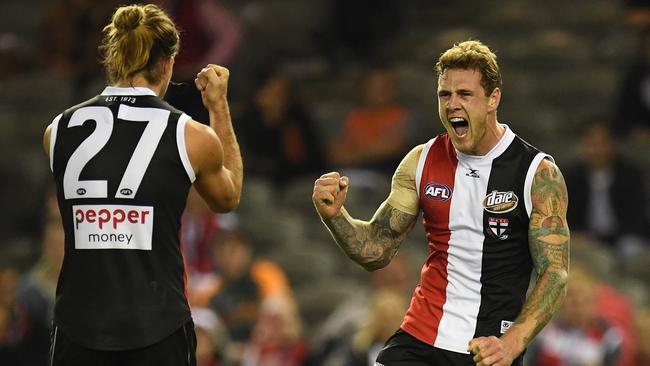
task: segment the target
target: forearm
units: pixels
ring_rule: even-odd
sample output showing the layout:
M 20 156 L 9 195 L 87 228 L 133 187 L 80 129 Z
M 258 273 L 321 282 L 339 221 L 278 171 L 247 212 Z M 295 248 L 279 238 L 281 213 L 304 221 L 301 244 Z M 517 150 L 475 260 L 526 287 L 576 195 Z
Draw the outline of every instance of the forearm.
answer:
M 369 271 L 377 270 L 386 266 L 396 254 L 408 231 L 412 228 L 415 221 L 415 216 L 402 213 L 384 202 L 370 222 L 354 219 L 343 207 L 339 214 L 328 220 L 323 220 L 335 241 L 348 257 Z
M 533 205 L 528 232 L 528 240 L 530 247 L 530 253 L 537 275 L 537 281 L 521 312 L 510 330 L 503 335 L 504 340 L 511 341 L 515 345 L 514 349 L 521 353 L 532 340 L 553 317 L 564 298 L 569 274 L 569 243 L 571 237 L 567 223 L 566 216 L 568 199 L 564 179 L 558 168 L 553 164 L 545 160 L 540 164 L 534 178 L 531 190 L 531 197 Z
M 520 354 L 532 340 L 552 318 L 559 307 L 566 293 L 569 268 L 570 233 L 566 218 L 568 198 L 564 180 L 558 168 L 551 162 L 544 160 L 540 164 L 535 175 L 531 190 L 533 209 L 531 213 L 528 236 L 531 258 L 538 276 L 536 283 L 520 314 L 511 328 L 502 336 L 503 340 L 511 344 L 513 350 Z
M 386 266 L 397 250 L 392 251 L 388 249 L 393 247 L 390 242 L 386 243 L 378 243 L 373 240 L 371 236 L 372 231 L 370 223 L 355 219 L 350 216 L 343 207 L 341 213 L 331 219 L 323 221 L 329 230 L 336 243 L 348 257 L 369 271 L 379 269 Z
M 501 338 L 512 345 L 517 355 L 521 354 L 534 338 L 546 325 L 552 318 L 562 302 L 566 293 L 567 277 L 569 276 L 565 270 L 548 270 L 538 276 L 536 284 L 524 305 L 522 311 L 512 326 Z
M 210 126 L 216 133 L 221 141 L 224 155 L 223 160 L 223 166 L 229 170 L 232 174 L 233 182 L 237 189 L 241 190 L 243 175 L 243 165 L 240 150 L 232 124 L 228 103 L 225 96 L 219 102 L 215 103 L 208 108 L 210 119 Z

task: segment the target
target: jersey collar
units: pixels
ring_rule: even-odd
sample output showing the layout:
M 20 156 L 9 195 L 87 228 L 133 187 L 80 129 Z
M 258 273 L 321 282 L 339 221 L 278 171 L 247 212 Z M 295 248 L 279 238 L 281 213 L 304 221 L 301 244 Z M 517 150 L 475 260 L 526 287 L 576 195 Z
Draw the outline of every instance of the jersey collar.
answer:
M 102 91 L 101 95 L 115 95 L 138 96 L 145 96 L 147 95 L 156 96 L 155 92 L 148 88 L 144 87 L 120 87 L 108 86 Z

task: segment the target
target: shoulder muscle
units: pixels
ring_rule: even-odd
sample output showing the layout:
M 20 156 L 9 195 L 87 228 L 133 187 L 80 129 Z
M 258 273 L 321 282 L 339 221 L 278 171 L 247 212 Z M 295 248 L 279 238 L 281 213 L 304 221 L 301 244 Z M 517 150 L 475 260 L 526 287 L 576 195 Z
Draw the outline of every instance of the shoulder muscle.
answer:
M 214 131 L 210 127 L 190 119 L 185 128 L 185 140 L 188 154 L 192 167 L 198 176 L 203 171 L 210 171 L 221 168 L 223 161 L 223 150 L 220 139 Z
M 409 152 L 403 159 L 396 170 L 392 178 L 391 191 L 387 201 L 390 205 L 406 213 L 413 215 L 417 215 L 419 208 L 415 179 L 417 164 L 424 145 L 418 145 Z
M 568 267 L 568 256 L 570 235 L 566 216 L 568 201 L 567 189 L 562 175 L 558 167 L 552 162 L 548 160 L 543 160 L 537 169 L 532 185 L 531 193 L 533 206 L 529 226 L 529 239 L 532 257 L 539 274 L 543 270 L 550 269 L 566 271 Z

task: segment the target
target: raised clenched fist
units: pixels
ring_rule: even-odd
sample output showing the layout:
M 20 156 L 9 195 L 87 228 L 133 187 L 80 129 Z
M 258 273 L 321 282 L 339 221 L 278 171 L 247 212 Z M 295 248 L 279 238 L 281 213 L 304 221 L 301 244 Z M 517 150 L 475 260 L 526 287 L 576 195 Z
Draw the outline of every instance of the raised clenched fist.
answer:
M 207 64 L 197 75 L 195 82 L 196 87 L 201 93 L 203 103 L 208 110 L 214 104 L 225 100 L 229 76 L 229 70 L 224 67 L 212 64 Z
M 323 175 L 315 181 L 312 199 L 316 209 L 323 220 L 330 219 L 337 215 L 340 211 L 345 201 L 348 190 L 349 180 L 347 176 L 342 176 L 337 172 L 332 172 Z

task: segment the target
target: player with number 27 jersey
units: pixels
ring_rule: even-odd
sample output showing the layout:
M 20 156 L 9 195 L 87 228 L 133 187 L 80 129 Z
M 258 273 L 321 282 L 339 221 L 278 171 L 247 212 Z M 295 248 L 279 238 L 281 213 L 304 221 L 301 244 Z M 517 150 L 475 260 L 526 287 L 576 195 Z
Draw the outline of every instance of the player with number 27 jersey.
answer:
M 66 236 L 66 253 L 57 289 L 55 322 L 73 341 L 90 348 L 119 350 L 136 348 L 152 344 L 177 330 L 191 318 L 185 291 L 185 268 L 179 241 L 180 218 L 185 205 L 188 191 L 195 177 L 185 146 L 185 125 L 190 118 L 166 103 L 148 88 L 130 88 L 108 87 L 101 94 L 60 114 L 51 124 L 50 165 L 55 179 Z

